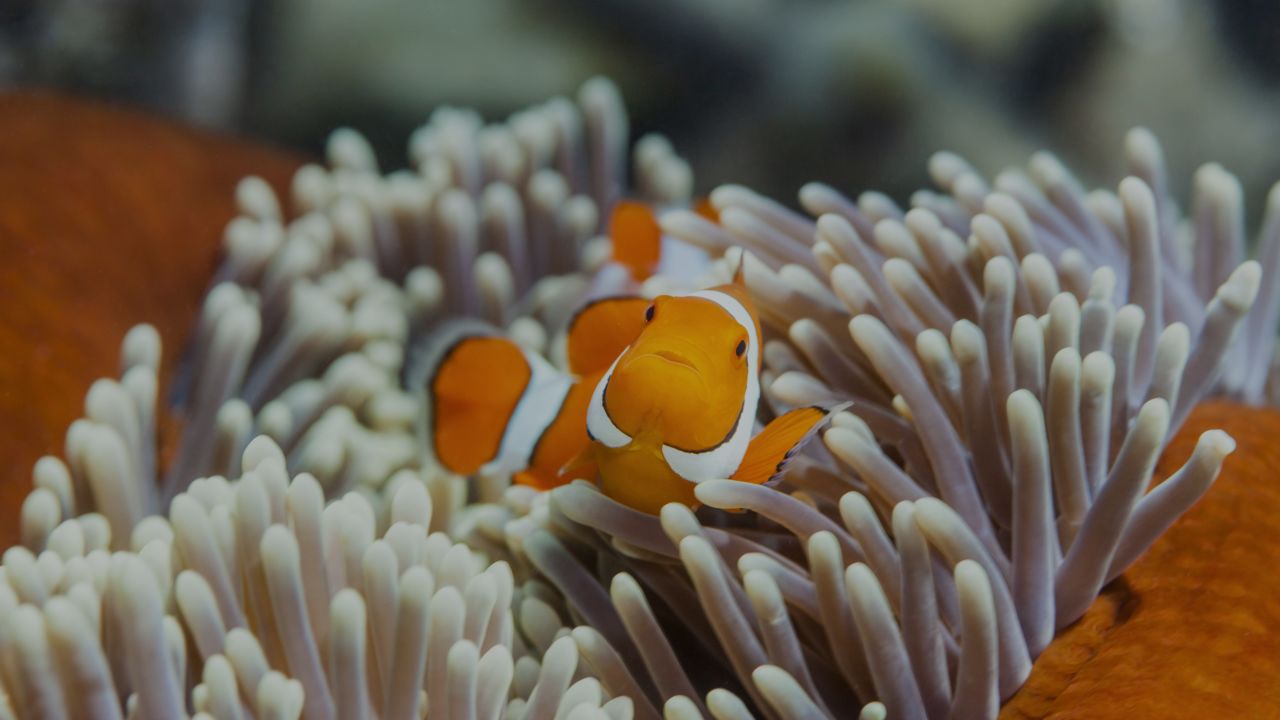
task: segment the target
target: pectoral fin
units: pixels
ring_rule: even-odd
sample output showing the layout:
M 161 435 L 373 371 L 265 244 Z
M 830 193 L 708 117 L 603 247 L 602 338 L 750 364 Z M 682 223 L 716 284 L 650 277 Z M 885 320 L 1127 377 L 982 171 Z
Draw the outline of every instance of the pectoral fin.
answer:
M 560 478 L 534 469 L 527 469 L 513 473 L 512 482 L 516 484 L 529 486 L 541 491 L 548 491 L 565 483 Z
M 583 451 L 565 464 L 559 471 L 561 484 L 577 479 L 585 479 L 594 482 L 598 473 L 593 444 L 587 446 Z
M 739 481 L 761 484 L 779 477 L 792 456 L 826 426 L 832 411 L 817 407 L 806 407 L 792 410 L 776 418 L 751 440 L 744 458 L 732 478 Z

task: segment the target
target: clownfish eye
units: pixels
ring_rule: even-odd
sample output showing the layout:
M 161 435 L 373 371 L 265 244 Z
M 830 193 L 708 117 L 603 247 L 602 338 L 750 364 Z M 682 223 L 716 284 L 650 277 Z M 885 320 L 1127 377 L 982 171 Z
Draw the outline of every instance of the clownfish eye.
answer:
M 746 350 L 746 340 L 740 340 L 735 349 L 735 353 L 738 358 L 742 357 Z
M 655 306 L 652 304 L 648 306 L 645 312 L 645 319 L 648 323 L 648 321 L 652 321 L 655 313 Z

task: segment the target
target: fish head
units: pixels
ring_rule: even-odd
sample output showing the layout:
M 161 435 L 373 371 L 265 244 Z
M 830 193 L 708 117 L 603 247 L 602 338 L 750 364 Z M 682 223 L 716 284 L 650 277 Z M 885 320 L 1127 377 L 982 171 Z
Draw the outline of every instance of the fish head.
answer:
M 632 437 L 661 436 L 664 444 L 695 449 L 715 446 L 736 429 L 741 413 L 756 410 L 743 408 L 749 374 L 757 370 L 751 363 L 759 353 L 749 352 L 753 334 L 721 304 L 695 294 L 687 296 L 658 296 L 646 311 L 647 322 L 639 336 L 617 360 L 605 391 L 605 404 L 618 427 Z

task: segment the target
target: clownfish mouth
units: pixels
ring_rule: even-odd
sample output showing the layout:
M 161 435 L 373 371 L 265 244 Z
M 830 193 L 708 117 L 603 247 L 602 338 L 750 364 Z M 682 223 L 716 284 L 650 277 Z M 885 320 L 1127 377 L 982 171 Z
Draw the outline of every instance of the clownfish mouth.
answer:
M 696 367 L 688 360 L 680 354 L 671 351 L 663 350 L 658 350 L 652 354 L 670 362 L 696 370 Z

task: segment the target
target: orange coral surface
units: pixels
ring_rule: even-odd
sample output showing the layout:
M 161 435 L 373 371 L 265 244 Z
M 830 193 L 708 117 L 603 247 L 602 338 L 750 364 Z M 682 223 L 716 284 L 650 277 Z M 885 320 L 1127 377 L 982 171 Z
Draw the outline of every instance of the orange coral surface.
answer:
M 283 191 L 300 160 L 286 153 L 194 130 L 133 111 L 41 94 L 0 94 L 0 509 L 0 542 L 5 548 L 18 540 L 18 508 L 31 486 L 31 467 L 42 454 L 61 454 L 67 425 L 83 414 L 84 395 L 95 378 L 118 377 L 120 343 L 130 326 L 145 321 L 157 326 L 164 344 L 162 391 L 195 319 L 208 282 L 217 263 L 223 229 L 234 214 L 234 188 L 243 175 L 258 174 Z
M 1082 619 L 1059 636 L 1036 663 L 1029 681 L 1004 708 L 1001 718 L 1280 718 L 1280 412 L 1210 401 L 1199 406 L 1165 452 L 1157 468 L 1157 481 L 1174 472 L 1190 455 L 1201 432 L 1214 428 L 1224 428 L 1239 443 L 1210 492 L 1169 530 L 1126 574 L 1109 587 Z

